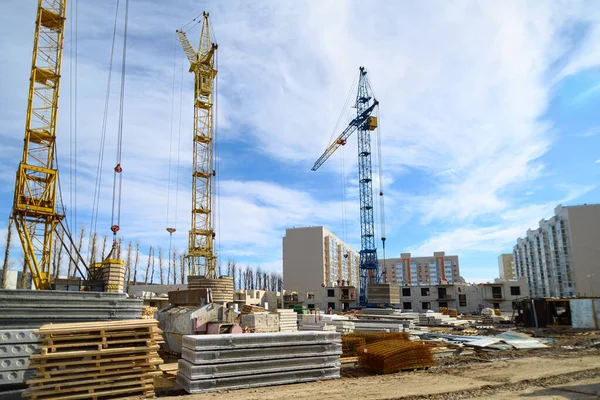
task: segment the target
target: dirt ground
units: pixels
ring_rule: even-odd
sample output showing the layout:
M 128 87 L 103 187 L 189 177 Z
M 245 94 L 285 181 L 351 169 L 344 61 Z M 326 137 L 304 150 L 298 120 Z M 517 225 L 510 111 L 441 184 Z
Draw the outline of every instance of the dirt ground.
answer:
M 299 384 L 277 386 L 195 395 L 160 397 L 171 400 L 215 400 L 237 398 L 247 400 L 278 400 L 282 399 L 305 400 L 345 400 L 349 397 L 362 400 L 379 399 L 428 400 L 483 399 L 503 400 L 508 399 L 600 399 L 600 349 L 594 346 L 600 336 L 575 334 L 571 332 L 552 333 L 542 332 L 544 337 L 554 337 L 555 341 L 548 349 L 483 352 L 462 356 L 448 356 L 440 360 L 440 365 L 423 371 L 404 372 L 386 375 L 376 375 L 357 367 L 342 368 L 342 379 Z

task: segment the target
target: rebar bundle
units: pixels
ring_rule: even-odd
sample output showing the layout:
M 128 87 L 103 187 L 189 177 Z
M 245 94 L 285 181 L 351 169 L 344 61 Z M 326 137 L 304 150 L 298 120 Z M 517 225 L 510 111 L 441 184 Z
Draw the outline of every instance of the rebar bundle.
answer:
M 342 337 L 342 345 L 343 357 L 353 357 L 358 355 L 357 352 L 358 348 L 365 345 L 376 343 L 382 341 L 396 340 L 397 341 L 409 341 L 409 334 L 404 332 L 353 332 L 355 333 L 344 335 Z
M 342 357 L 355 357 L 357 353 L 357 349 L 362 346 L 366 345 L 365 338 L 361 337 L 356 337 L 352 335 L 343 335 L 342 338 Z
M 363 346 L 358 349 L 359 363 L 360 365 L 378 373 L 388 374 L 404 370 L 414 369 L 434 366 L 435 362 L 430 347 L 422 343 L 403 340 L 385 340 Z

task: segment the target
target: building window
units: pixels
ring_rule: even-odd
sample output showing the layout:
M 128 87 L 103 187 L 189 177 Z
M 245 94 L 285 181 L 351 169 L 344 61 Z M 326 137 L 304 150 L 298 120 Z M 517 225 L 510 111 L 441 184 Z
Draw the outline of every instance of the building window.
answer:
M 403 308 L 404 310 L 408 310 L 412 309 L 412 303 L 410 302 L 403 302 Z
M 314 293 L 309 293 L 311 292 L 307 293 L 307 298 L 310 299 L 314 299 Z
M 464 307 L 468 306 L 467 305 L 466 294 L 459 294 L 459 306 Z
M 422 310 L 424 310 L 425 311 L 430 309 L 430 303 L 428 302 L 422 302 Z
M 511 295 L 515 296 L 519 296 L 521 294 L 520 291 L 520 287 L 518 286 L 512 286 L 510 287 Z
M 335 308 L 335 303 L 329 302 L 328 305 L 328 309 L 330 309 L 334 310 Z
M 334 290 L 335 289 L 328 289 L 327 292 L 327 296 L 330 297 L 335 297 Z
M 500 309 L 500 303 L 491 303 L 493 304 L 493 308 L 496 309 Z
M 315 308 L 314 304 L 308 304 L 307 307 L 308 305 L 308 309 L 314 309 Z
M 443 308 L 448 308 L 448 303 L 446 302 L 439 302 L 439 306 L 440 308 L 445 307 Z
M 411 295 L 411 289 L 409 288 L 402 288 L 402 296 L 405 297 L 410 297 Z
M 429 296 L 430 294 L 430 292 L 429 288 L 421 288 L 421 296 Z

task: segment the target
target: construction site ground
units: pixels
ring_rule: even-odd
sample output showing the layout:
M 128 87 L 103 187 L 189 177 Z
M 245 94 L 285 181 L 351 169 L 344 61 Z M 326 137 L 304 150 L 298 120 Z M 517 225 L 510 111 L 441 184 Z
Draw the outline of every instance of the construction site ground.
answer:
M 342 379 L 301 384 L 287 385 L 194 395 L 161 397 L 167 399 L 189 400 L 242 398 L 246 399 L 275 400 L 284 399 L 305 400 L 346 399 L 350 396 L 357 399 L 396 399 L 417 400 L 490 399 L 499 400 L 520 398 L 525 399 L 600 399 L 600 334 L 596 332 L 537 331 L 536 336 L 555 338 L 549 348 L 530 350 L 492 351 L 488 352 L 478 351 L 470 355 L 446 356 L 439 360 L 439 365 L 426 370 L 377 375 L 358 367 L 343 367 Z

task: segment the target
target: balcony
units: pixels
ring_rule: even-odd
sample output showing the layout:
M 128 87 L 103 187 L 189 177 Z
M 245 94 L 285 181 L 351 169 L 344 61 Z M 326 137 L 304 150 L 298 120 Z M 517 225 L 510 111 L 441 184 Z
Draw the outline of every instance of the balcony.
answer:
M 437 301 L 451 301 L 455 300 L 454 295 L 450 294 L 445 294 L 447 295 L 438 295 L 437 297 Z
M 504 298 L 503 294 L 493 293 L 491 297 L 486 294 L 486 299 L 484 299 L 488 301 L 499 300 L 504 300 Z
M 356 295 L 352 296 L 353 295 L 342 295 L 344 294 L 340 295 L 340 300 L 345 300 L 352 301 L 357 299 Z
M 303 302 L 299 300 L 299 296 L 296 294 L 292 294 L 294 295 L 284 295 L 283 297 L 283 301 L 286 303 L 299 303 Z

